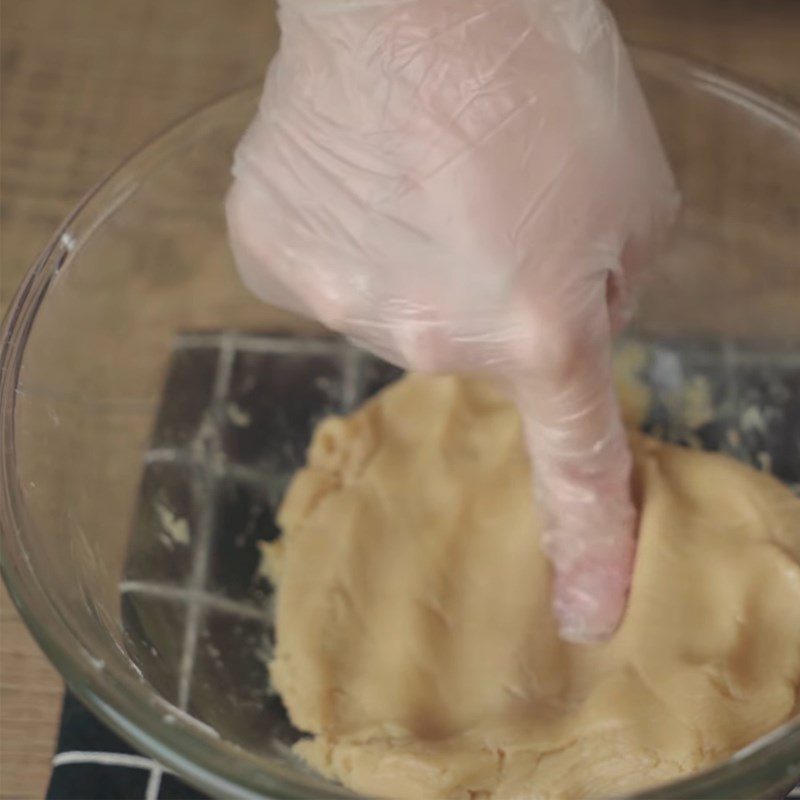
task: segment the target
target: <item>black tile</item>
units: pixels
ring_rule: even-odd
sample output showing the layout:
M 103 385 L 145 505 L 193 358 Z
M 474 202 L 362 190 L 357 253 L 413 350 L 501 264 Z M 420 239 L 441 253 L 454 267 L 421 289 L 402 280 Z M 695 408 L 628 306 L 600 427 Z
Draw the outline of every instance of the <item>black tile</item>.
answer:
M 280 700 L 268 690 L 267 664 L 274 644 L 272 625 L 266 613 L 263 620 L 252 619 L 209 608 L 204 618 L 199 638 L 189 708 L 191 714 L 217 731 L 223 739 L 233 741 L 266 755 L 275 754 L 280 746 L 290 746 L 300 737 L 289 722 Z
M 304 355 L 276 353 L 240 352 L 235 355 L 228 399 L 227 412 L 224 416 L 222 441 L 225 453 L 231 461 L 256 467 L 270 480 L 284 478 L 302 465 L 313 428 L 320 419 L 341 409 L 342 363 L 339 355 Z
M 170 364 L 162 395 L 162 400 L 152 439 L 152 447 L 184 447 L 189 445 L 202 425 L 206 414 L 211 404 L 219 356 L 219 349 L 211 347 L 192 347 L 179 345 L 175 350 Z
M 125 578 L 129 580 L 143 580 L 174 585 L 185 585 L 190 575 L 193 551 L 207 506 L 213 502 L 213 487 L 204 468 L 181 463 L 154 463 L 145 468 L 138 500 L 125 570 Z
M 217 494 L 217 503 L 211 542 L 207 586 L 210 591 L 233 599 L 251 602 L 262 607 L 271 592 L 270 584 L 259 572 L 261 557 L 257 542 L 276 538 L 279 532 L 275 519 L 276 512 L 288 475 L 277 476 L 273 481 L 264 480 L 261 484 L 239 481 L 229 476 L 221 480 Z
M 178 703 L 178 676 L 186 623 L 186 607 L 182 600 L 165 599 L 136 593 L 124 593 L 121 602 L 125 649 L 144 677 L 164 700 L 174 705 Z
M 138 768 L 97 764 L 66 764 L 54 768 L 47 796 L 55 800 L 108 800 L 113 797 L 128 800 L 144 798 L 151 770 Z
M 404 375 L 404 371 L 398 367 L 368 354 L 363 354 L 363 379 L 361 396 L 359 400 L 364 400 L 372 396 Z
M 206 800 L 207 796 L 187 785 L 173 775 L 166 773 L 162 775 L 159 793 L 158 794 L 158 800 Z
M 130 753 L 134 752 L 127 743 L 93 716 L 71 692 L 66 691 L 62 707 L 61 724 L 57 745 L 57 752 L 76 751 L 106 752 L 119 753 Z

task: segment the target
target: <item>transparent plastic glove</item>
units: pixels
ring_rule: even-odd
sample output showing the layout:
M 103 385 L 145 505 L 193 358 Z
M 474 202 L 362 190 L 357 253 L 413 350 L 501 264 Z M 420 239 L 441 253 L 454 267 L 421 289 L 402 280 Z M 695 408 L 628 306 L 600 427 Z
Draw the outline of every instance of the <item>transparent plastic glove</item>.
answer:
M 259 113 L 238 148 L 227 209 L 232 246 L 244 280 L 263 300 L 314 316 L 391 361 L 416 370 L 489 371 L 506 382 L 520 406 L 531 451 L 544 528 L 544 545 L 555 567 L 554 606 L 563 637 L 584 642 L 610 635 L 622 616 L 632 568 L 636 514 L 630 487 L 631 462 L 610 377 L 611 334 L 628 316 L 632 278 L 671 219 L 677 202 L 672 178 L 612 18 L 596 0 L 283 0 L 279 11 L 283 45 L 269 68 Z

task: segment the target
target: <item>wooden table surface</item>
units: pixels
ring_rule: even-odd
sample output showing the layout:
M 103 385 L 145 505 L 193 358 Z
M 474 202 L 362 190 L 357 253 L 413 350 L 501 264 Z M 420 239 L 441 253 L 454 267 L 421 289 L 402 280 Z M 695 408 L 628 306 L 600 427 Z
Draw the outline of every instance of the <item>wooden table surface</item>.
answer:
M 259 77 L 264 68 L 273 21 L 269 0 L 3 0 L 0 6 L 1 106 L 2 237 L 0 244 L 0 313 L 4 312 L 21 277 L 61 218 L 84 192 L 131 149 L 179 115 L 234 86 Z M 800 3 L 796 0 L 611 0 L 625 34 L 638 41 L 690 54 L 739 74 L 797 104 L 800 99 Z M 29 637 L 4 590 L 0 589 L 0 799 L 42 798 L 47 780 L 62 689 L 60 680 Z

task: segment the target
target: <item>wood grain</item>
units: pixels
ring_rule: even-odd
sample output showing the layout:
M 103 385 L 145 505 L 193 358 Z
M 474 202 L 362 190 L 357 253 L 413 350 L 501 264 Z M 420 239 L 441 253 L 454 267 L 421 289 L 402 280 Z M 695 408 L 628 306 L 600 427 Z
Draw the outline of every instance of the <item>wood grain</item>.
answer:
M 4 800 L 42 796 L 48 772 L 48 760 L 52 750 L 62 691 L 61 680 L 55 671 L 43 657 L 18 616 L 4 588 L 0 588 L 0 795 Z
M 214 96 L 262 75 L 274 23 L 271 4 L 265 0 L 4 0 L 0 6 L 0 55 L 2 59 L 0 189 L 0 312 L 5 310 L 21 277 L 62 217 L 85 191 L 128 152 L 176 117 Z M 637 41 L 688 54 L 723 67 L 796 102 L 800 100 L 800 4 L 794 0 L 610 0 L 625 35 Z M 5 592 L 0 592 L 0 799 L 7 800 L 44 796 L 60 701 L 61 682 L 28 635 Z

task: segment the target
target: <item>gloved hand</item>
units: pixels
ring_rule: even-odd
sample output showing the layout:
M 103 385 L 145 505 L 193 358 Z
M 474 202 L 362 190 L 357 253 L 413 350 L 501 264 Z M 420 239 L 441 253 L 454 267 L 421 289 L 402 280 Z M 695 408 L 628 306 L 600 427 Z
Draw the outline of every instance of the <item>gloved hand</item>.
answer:
M 623 613 L 632 565 L 636 519 L 630 484 L 631 461 L 612 384 L 610 364 L 611 336 L 629 315 L 632 280 L 673 215 L 677 199 L 672 177 L 612 18 L 596 0 L 283 0 L 279 9 L 282 45 L 268 72 L 259 113 L 237 149 L 227 210 L 232 246 L 244 280 L 263 300 L 314 316 L 392 362 L 417 370 L 491 371 L 508 385 L 520 407 L 531 451 L 544 528 L 543 543 L 555 566 L 554 605 L 563 637 L 581 642 L 612 633 Z

